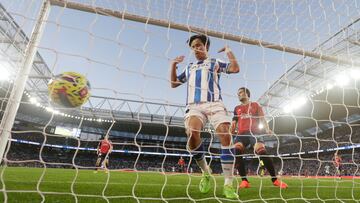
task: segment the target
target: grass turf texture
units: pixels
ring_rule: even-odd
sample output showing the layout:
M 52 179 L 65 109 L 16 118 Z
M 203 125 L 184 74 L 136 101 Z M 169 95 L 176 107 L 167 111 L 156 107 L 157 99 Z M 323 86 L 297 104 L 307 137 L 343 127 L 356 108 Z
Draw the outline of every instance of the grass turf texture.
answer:
M 0 168 L 0 170 L 3 174 L 1 181 L 0 203 L 4 201 L 4 193 L 6 193 L 8 202 L 40 202 L 44 199 L 47 202 L 75 202 L 77 197 L 78 202 L 124 202 L 158 202 L 179 202 L 183 203 L 188 202 L 237 202 L 224 199 L 222 195 L 223 178 L 220 176 L 214 176 L 212 182 L 216 181 L 216 188 L 214 188 L 207 194 L 200 194 L 198 188 L 198 184 L 200 180 L 200 175 L 174 174 L 164 174 L 153 172 L 128 172 L 112 171 L 107 174 L 102 171 L 94 174 L 92 170 L 58 169 L 27 168 L 13 167 Z M 261 199 L 271 202 L 308 202 L 338 202 L 359 202 L 360 198 L 360 179 L 347 179 L 339 180 L 331 178 L 324 179 L 324 178 L 315 179 L 305 178 L 286 178 L 282 179 L 290 186 L 285 190 L 281 190 L 273 186 L 268 176 L 262 178 L 254 177 L 249 178 L 252 188 L 239 190 L 240 200 L 246 202 L 263 202 Z M 38 188 L 41 193 L 36 190 Z

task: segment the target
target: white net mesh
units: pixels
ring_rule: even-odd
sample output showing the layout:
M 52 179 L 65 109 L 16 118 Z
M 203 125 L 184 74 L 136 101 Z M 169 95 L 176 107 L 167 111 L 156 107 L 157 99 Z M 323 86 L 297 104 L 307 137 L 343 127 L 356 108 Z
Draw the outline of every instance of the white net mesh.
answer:
M 21 102 L 1 164 L 1 190 L 0 199 L 6 202 L 54 201 L 125 202 L 222 202 L 230 201 L 257 202 L 322 202 L 327 201 L 358 202 L 360 198 L 359 163 L 360 134 L 359 51 L 359 5 L 357 1 L 152 1 L 66 1 L 54 0 L 39 44 Z M 231 112 L 239 102 L 236 94 L 239 87 L 245 86 L 251 90 L 251 101 L 257 101 L 263 106 L 267 121 L 275 135 L 263 136 L 269 156 L 273 158 L 276 172 L 290 186 L 285 190 L 273 186 L 266 170 L 263 177 L 258 158 L 251 149 L 244 154 L 247 172 L 252 188 L 237 190 L 240 199 L 228 200 L 222 196 L 223 179 L 220 162 L 220 143 L 211 126 L 206 125 L 202 133 L 208 159 L 213 172 L 211 193 L 201 194 L 197 189 L 201 177 L 200 170 L 186 148 L 187 140 L 182 119 L 185 112 L 186 84 L 174 90 L 170 88 L 169 61 L 179 55 L 185 55 L 184 67 L 195 59 L 186 41 L 195 31 L 210 34 L 211 43 L 209 55 L 227 61 L 227 56 L 216 52 L 226 44 L 230 46 L 241 67 L 240 74 L 223 75 L 221 80 L 222 94 L 225 106 Z M 20 70 L 26 56 L 25 51 L 39 15 L 43 1 L 1 1 L 0 20 L 0 53 L 1 103 L 0 114 L 4 115 L 7 104 L 13 102 L 9 98 L 16 75 L 23 74 Z M 91 98 L 82 108 L 66 108 L 53 105 L 48 98 L 47 83 L 52 76 L 68 71 L 83 73 L 91 83 Z M 96 149 L 100 138 L 105 136 L 112 140 L 114 151 L 109 155 L 110 173 L 95 173 Z M 342 156 L 342 179 L 338 179 L 336 165 L 333 160 L 335 151 Z M 181 155 L 184 159 L 185 167 L 178 162 Z M 234 185 L 241 183 L 238 175 Z M 6 129 L 1 129 L 3 139 Z

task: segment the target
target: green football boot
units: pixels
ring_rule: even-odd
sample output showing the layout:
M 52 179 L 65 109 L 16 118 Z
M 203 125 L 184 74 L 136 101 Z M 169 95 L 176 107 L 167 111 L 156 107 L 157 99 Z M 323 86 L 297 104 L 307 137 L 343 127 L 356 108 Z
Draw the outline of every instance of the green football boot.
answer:
M 223 194 L 226 198 L 231 199 L 238 199 L 239 197 L 232 185 L 225 185 L 223 189 Z
M 204 194 L 209 192 L 209 191 L 211 187 L 210 178 L 210 174 L 205 172 L 204 171 L 203 176 L 200 182 L 199 187 L 200 192 Z

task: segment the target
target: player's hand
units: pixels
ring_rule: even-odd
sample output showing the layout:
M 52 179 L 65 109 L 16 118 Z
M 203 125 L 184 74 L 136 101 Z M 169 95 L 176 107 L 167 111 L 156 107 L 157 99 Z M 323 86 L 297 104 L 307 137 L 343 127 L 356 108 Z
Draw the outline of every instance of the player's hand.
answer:
M 218 51 L 218 53 L 224 52 L 224 50 L 226 54 L 227 53 L 231 51 L 230 47 L 227 45 L 226 44 L 223 48 Z
M 173 64 L 179 64 L 179 63 L 183 62 L 183 61 L 185 57 L 186 56 L 180 55 L 182 56 L 178 56 L 174 59 L 172 61 Z

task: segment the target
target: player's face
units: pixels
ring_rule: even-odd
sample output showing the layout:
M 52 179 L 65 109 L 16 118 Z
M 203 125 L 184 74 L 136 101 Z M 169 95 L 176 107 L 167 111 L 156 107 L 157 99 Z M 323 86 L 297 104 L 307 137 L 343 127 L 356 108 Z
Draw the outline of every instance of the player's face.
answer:
M 206 47 L 202 42 L 200 39 L 196 39 L 194 40 L 193 40 L 191 44 L 191 48 L 194 52 L 195 56 L 197 60 L 203 60 L 207 58 L 207 51 Z
M 238 96 L 240 102 L 244 102 L 249 99 L 248 98 L 248 97 L 245 91 L 246 90 L 241 89 L 240 91 L 239 89 Z

